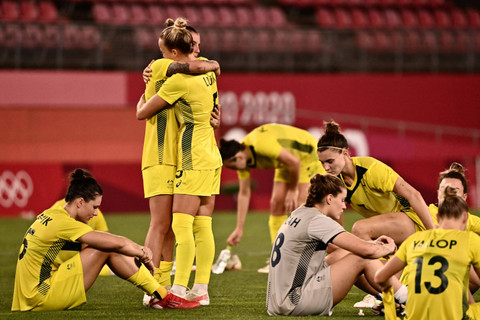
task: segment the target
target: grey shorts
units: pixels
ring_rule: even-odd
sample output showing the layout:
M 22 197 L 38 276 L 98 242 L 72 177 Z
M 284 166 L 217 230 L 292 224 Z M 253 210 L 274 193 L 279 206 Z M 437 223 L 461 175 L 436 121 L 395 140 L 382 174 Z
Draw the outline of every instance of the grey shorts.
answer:
M 302 286 L 300 299 L 294 310 L 292 311 L 291 315 L 329 315 L 333 307 L 332 284 L 330 270 L 330 265 L 318 272 L 318 273 Z

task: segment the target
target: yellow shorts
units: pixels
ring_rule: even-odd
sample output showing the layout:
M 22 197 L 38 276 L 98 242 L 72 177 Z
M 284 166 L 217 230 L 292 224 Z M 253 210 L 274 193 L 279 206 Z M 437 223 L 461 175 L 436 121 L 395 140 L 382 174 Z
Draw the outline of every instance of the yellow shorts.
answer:
M 219 194 L 220 189 L 220 185 L 221 167 L 216 169 L 210 170 L 177 170 L 175 181 L 174 194 L 180 194 L 202 196 L 209 196 Z
M 421 231 L 425 231 L 426 229 L 423 223 L 420 218 L 413 210 L 414 209 L 410 209 L 406 210 L 401 212 L 403 212 L 414 222 L 415 226 L 415 230 L 416 232 Z
M 302 163 L 301 164 L 299 178 L 299 183 L 310 183 L 310 179 L 317 173 L 324 174 L 326 173 L 320 161 L 314 161 L 316 162 Z M 285 168 L 279 168 L 275 170 L 274 181 L 281 182 L 289 182 L 289 171 Z
M 149 198 L 158 195 L 172 195 L 174 189 L 173 184 L 175 177 L 176 167 L 169 165 L 157 165 L 155 166 L 148 167 L 142 170 L 143 181 L 145 198 Z
M 64 310 L 73 308 L 86 302 L 86 297 L 83 278 L 83 269 L 80 254 L 76 254 L 75 256 L 61 264 L 58 270 L 53 273 L 50 284 L 50 288 L 46 296 L 43 304 L 33 309 L 33 311 L 56 310 Z

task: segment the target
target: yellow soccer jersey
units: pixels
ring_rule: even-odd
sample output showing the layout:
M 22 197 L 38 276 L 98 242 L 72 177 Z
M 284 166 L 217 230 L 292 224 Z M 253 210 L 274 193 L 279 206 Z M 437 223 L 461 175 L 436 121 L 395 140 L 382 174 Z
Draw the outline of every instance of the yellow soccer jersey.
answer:
M 89 220 L 88 224 L 93 230 L 107 232 L 109 231 L 106 221 L 102 212 L 98 208 L 97 212 L 97 216 L 95 216 Z M 65 199 L 63 199 L 58 201 L 49 209 L 52 209 L 58 207 L 64 208 L 62 207 L 64 207 L 66 203 Z
M 355 178 L 351 186 L 347 186 L 347 197 L 345 201 L 351 205 L 353 209 L 366 218 L 384 213 L 395 212 L 399 212 L 410 209 L 410 205 L 406 199 L 395 194 L 393 190 L 396 180 L 400 177 L 395 171 L 385 164 L 380 161 L 370 157 L 352 157 L 353 162 L 356 171 Z M 342 181 L 344 176 L 340 175 Z
M 456 230 L 432 229 L 413 234 L 403 243 L 395 255 L 407 265 L 404 270 L 407 274 L 408 300 L 406 307 L 407 320 L 426 320 L 430 319 L 439 320 L 463 319 L 468 308 L 468 293 L 469 271 L 471 263 L 478 268 L 480 264 L 480 237 L 472 232 Z
M 150 118 L 146 120 L 146 124 L 144 144 L 142 159 L 142 169 L 159 164 L 163 164 L 176 166 L 176 151 L 178 127 L 175 117 L 173 108 L 166 108 Z M 168 68 L 173 61 L 168 59 L 160 59 L 151 64 L 152 74 L 151 80 L 147 83 L 145 93 L 146 102 L 158 92 L 165 81 Z
M 213 128 L 210 124 L 211 113 L 218 102 L 218 94 L 215 74 L 212 72 L 200 75 L 176 74 L 169 78 L 163 85 L 158 93 L 160 97 L 170 104 L 174 106 L 175 113 L 180 129 L 178 137 L 177 170 L 209 170 L 216 169 L 222 166 L 222 160 L 216 142 Z
M 41 305 L 50 288 L 51 278 L 52 274 L 58 269 L 61 264 L 80 252 L 82 244 L 76 241 L 79 237 L 93 230 L 91 227 L 70 217 L 66 210 L 61 207 L 56 207 L 48 210 L 37 216 L 36 220 L 27 231 L 19 251 L 15 276 L 15 283 L 12 307 L 12 311 L 18 310 L 25 311 Z
M 250 168 L 269 169 L 273 168 L 280 169 L 284 165 L 277 160 L 282 148 L 285 149 L 301 161 L 301 166 L 307 166 L 312 163 L 319 161 L 316 150 L 317 148 L 317 139 L 311 135 L 308 131 L 287 125 L 277 124 L 267 124 L 259 127 L 250 132 L 242 141 L 250 150 L 252 154 L 252 158 L 247 164 L 248 170 L 238 170 L 237 172 L 240 179 L 246 179 L 250 177 Z
M 479 235 L 480 235 L 480 217 L 468 213 L 468 218 L 467 222 L 466 231 L 471 231 Z M 429 210 L 432 218 L 435 225 L 438 226 L 438 222 L 437 218 L 438 208 L 435 204 L 430 204 L 429 206 Z

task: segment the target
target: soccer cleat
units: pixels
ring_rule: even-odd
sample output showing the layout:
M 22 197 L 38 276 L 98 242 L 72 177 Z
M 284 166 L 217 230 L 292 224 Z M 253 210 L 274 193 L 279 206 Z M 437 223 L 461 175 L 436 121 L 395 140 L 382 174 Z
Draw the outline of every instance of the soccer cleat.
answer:
M 156 309 L 192 309 L 200 306 L 200 303 L 196 301 L 190 301 L 177 296 L 169 292 L 166 297 L 160 300 L 156 298 L 152 298 L 150 301 L 150 307 Z
M 192 290 L 189 290 L 186 295 L 185 299 L 191 301 L 195 301 L 200 303 L 200 305 L 209 305 L 210 303 L 208 292 L 208 291 L 201 292 L 199 293 Z
M 152 301 L 152 296 L 148 295 L 149 294 L 144 294 L 142 303 L 144 307 L 145 306 L 149 306 L 150 304 L 151 299 Z
M 372 294 L 367 294 L 363 299 L 363 300 L 356 303 L 355 303 L 353 307 L 355 308 L 362 309 L 368 309 L 372 308 L 377 304 L 381 303 L 381 301 L 376 299 L 375 296 L 371 295 Z
M 267 260 L 267 265 L 257 270 L 258 273 L 268 274 L 269 272 L 269 260 Z
M 238 256 L 238 255 L 234 254 L 228 261 L 225 269 L 228 270 L 235 270 L 233 271 L 241 270 L 242 268 L 242 264 Z
M 385 314 L 385 310 L 383 302 L 376 304 L 371 308 L 371 309 L 374 314 L 382 316 Z M 405 316 L 405 305 L 397 302 L 395 302 L 396 312 L 397 316 Z

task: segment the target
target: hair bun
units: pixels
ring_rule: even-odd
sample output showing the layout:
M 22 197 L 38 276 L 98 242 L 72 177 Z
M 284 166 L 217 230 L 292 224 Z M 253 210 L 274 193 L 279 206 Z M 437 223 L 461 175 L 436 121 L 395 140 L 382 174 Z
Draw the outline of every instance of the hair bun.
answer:
M 450 167 L 449 170 L 458 172 L 462 174 L 463 176 L 465 172 L 465 171 L 464 167 L 460 164 L 456 162 L 453 162 Z

